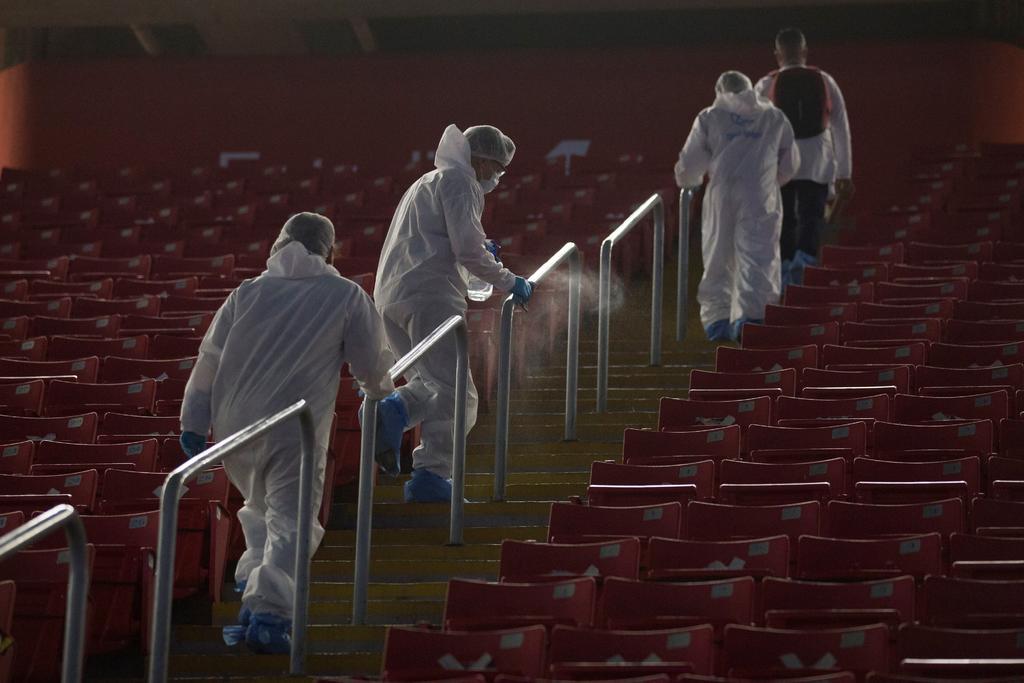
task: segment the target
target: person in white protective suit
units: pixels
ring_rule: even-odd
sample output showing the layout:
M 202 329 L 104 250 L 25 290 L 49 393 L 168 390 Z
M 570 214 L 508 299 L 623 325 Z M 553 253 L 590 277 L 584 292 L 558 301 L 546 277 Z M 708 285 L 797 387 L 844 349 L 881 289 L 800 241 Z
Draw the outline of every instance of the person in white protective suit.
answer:
M 435 168 L 415 181 L 401 198 L 384 243 L 376 276 L 374 301 L 383 318 L 388 341 L 396 357 L 402 357 L 449 317 L 466 314 L 467 279 L 470 274 L 499 290 L 512 292 L 517 303 L 526 304 L 532 293 L 532 283 L 501 266 L 492 243 L 487 240 L 481 222 L 485 194 L 493 190 L 514 156 L 515 144 L 494 126 L 473 126 L 462 132 L 454 125 L 447 126 L 435 154 Z M 439 502 L 451 499 L 451 480 L 456 356 L 454 339 L 446 340 L 427 353 L 406 376 L 407 383 L 379 405 L 377 459 L 383 470 L 397 475 L 402 431 L 421 424 L 421 444 L 413 451 L 413 473 L 404 490 L 406 502 Z M 472 429 L 476 419 L 477 393 L 470 377 L 467 403 L 466 430 Z
M 235 571 L 236 589 L 244 590 L 238 626 L 225 629 L 258 653 L 279 653 L 289 651 L 298 514 L 313 515 L 312 552 L 319 544 L 324 532 L 316 517 L 323 491 L 327 450 L 342 365 L 346 362 L 365 393 L 372 398 L 383 398 L 395 390 L 388 371 L 394 360 L 388 349 L 382 322 L 368 295 L 355 283 L 342 277 L 330 264 L 335 229 L 327 218 L 310 212 L 293 215 L 284 225 L 261 275 L 243 282 L 222 304 L 201 344 L 196 365 L 187 384 L 181 411 L 182 448 L 191 457 L 203 450 L 210 427 L 216 439 L 222 439 L 305 398 L 316 422 L 316 462 L 311 510 L 297 511 L 301 452 L 300 429 L 297 419 L 280 425 L 246 448 L 222 461 L 229 478 L 246 500 L 238 515 L 247 545 Z
M 754 92 L 749 77 L 731 70 L 718 78 L 715 102 L 697 116 L 675 166 L 675 178 L 679 187 L 699 187 L 706 172 L 709 178 L 703 201 L 702 226 L 702 252 L 704 271 L 697 294 L 702 324 L 710 341 L 738 339 L 744 323 L 763 321 L 766 304 L 778 302 L 781 286 L 779 240 L 782 217 L 780 188 L 793 174 L 799 162 L 793 131 L 784 113 Z

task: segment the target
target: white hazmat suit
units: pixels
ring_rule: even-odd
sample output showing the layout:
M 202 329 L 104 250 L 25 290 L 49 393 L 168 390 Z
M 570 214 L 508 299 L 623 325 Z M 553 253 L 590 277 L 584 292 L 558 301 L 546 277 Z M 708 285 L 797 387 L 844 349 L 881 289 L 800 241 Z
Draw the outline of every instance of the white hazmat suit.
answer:
M 749 80 L 743 77 L 748 85 L 740 92 L 718 92 L 714 104 L 698 114 L 675 167 L 676 182 L 681 187 L 698 186 L 705 172 L 710 176 L 703 202 L 702 227 L 702 251 L 704 272 L 697 294 L 702 322 L 705 328 L 718 321 L 763 320 L 766 304 L 778 302 L 781 285 L 781 267 L 779 245 L 782 217 L 780 186 L 791 178 L 800 161 L 792 128 L 783 112 L 749 88 Z
M 512 290 L 516 275 L 499 264 L 485 246 L 486 238 L 481 222 L 485 196 L 471 163 L 471 147 L 465 135 L 453 124 L 445 129 L 435 154 L 435 169 L 416 180 L 404 194 L 395 213 L 381 253 L 374 292 L 375 303 L 383 318 L 388 341 L 397 358 L 404 355 L 450 316 L 466 314 L 467 272 L 503 291 Z M 408 412 L 408 427 L 421 424 L 421 443 L 413 453 L 413 469 L 424 469 L 444 479 L 451 478 L 456 361 L 455 342 L 452 338 L 427 353 L 406 376 L 407 384 L 397 390 Z M 470 376 L 467 404 L 466 431 L 476 423 L 478 396 Z M 502 166 L 511 160 L 511 151 Z
M 318 546 L 324 530 L 316 519 L 323 491 L 326 454 L 342 365 L 345 361 L 367 395 L 377 399 L 387 396 L 394 388 L 388 372 L 393 359 L 386 345 L 382 323 L 369 297 L 354 283 L 342 277 L 323 257 L 310 253 L 302 243 L 291 242 L 269 257 L 266 272 L 241 284 L 218 311 L 200 347 L 198 360 L 186 388 L 181 417 L 182 429 L 205 436 L 212 424 L 214 436 L 221 439 L 304 398 L 310 405 L 316 424 L 317 458 L 313 494 L 313 549 Z M 230 479 L 243 495 L 246 503 L 237 515 L 248 544 L 235 572 L 236 582 L 247 581 L 242 604 L 254 613 L 268 613 L 291 619 L 301 444 L 298 421 L 289 421 L 223 462 Z

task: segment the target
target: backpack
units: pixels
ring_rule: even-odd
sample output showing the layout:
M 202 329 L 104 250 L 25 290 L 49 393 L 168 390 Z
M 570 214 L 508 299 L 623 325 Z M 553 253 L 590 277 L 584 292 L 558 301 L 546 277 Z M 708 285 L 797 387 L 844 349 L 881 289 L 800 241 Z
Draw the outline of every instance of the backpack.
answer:
M 793 128 L 796 139 L 810 138 L 821 134 L 828 128 L 831 111 L 831 98 L 825 79 L 820 70 L 814 67 L 791 67 L 770 73 L 771 81 L 767 94 L 769 99 L 786 114 Z

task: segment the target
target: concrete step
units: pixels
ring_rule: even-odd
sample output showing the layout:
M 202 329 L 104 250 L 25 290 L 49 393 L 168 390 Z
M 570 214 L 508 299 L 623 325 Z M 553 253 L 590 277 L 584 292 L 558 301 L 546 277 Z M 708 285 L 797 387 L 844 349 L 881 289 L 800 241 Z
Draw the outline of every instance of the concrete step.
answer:
M 506 487 L 506 500 L 511 502 L 518 501 L 547 501 L 564 500 L 571 495 L 581 495 L 586 489 L 587 483 L 574 483 L 510 484 Z M 377 486 L 375 490 L 374 501 L 382 503 L 400 503 L 404 501 L 402 487 L 396 486 Z M 467 484 L 465 491 L 465 498 L 472 501 L 485 501 L 491 499 L 493 492 L 493 482 L 484 484 Z
M 464 543 L 468 545 L 501 543 L 504 539 L 521 540 L 544 540 L 547 535 L 547 518 L 540 524 L 515 524 L 503 527 L 477 527 L 469 526 L 464 529 Z M 443 546 L 448 540 L 448 524 L 446 515 L 443 527 L 411 529 L 403 528 L 389 528 L 373 529 L 372 542 L 375 549 L 386 545 L 401 546 L 424 544 Z M 329 529 L 325 534 L 324 543 L 340 546 L 344 545 L 351 546 L 355 543 L 354 529 Z
M 465 527 L 541 526 L 547 524 L 551 502 L 471 502 L 464 505 Z M 373 528 L 400 528 L 404 529 L 447 528 L 450 515 L 450 503 L 420 503 L 416 504 L 394 503 L 375 503 L 373 511 Z M 352 504 L 341 504 L 334 512 L 343 528 L 355 528 L 356 506 Z
M 169 670 L 173 679 L 232 680 L 236 677 L 254 677 L 262 683 L 266 676 L 286 676 L 289 660 L 288 655 L 252 655 L 241 645 L 232 653 L 214 654 L 173 654 L 169 659 Z M 314 654 L 308 657 L 306 671 L 310 675 L 379 675 L 381 662 L 381 652 L 355 652 L 343 654 Z M 219 637 L 219 633 L 205 633 L 205 637 Z M 226 648 L 221 641 L 221 648 Z
M 498 560 L 468 560 L 454 561 L 449 559 L 437 560 L 423 560 L 416 558 L 392 559 L 377 559 L 371 554 L 370 576 L 372 580 L 381 582 L 444 581 L 454 576 L 484 580 L 496 580 L 498 569 Z M 311 567 L 312 580 L 351 581 L 354 575 L 354 562 L 339 560 L 313 560 Z
M 436 599 L 410 600 L 367 600 L 367 621 L 372 625 L 409 624 L 424 622 L 439 624 L 443 616 L 444 602 L 443 597 Z M 349 599 L 329 602 L 318 601 L 310 605 L 310 624 L 331 625 L 348 624 L 351 620 L 352 604 Z M 218 603 L 213 606 L 213 626 L 221 626 L 236 623 L 238 608 L 237 603 Z
M 307 629 L 310 654 L 358 654 L 382 651 L 386 626 L 320 625 L 312 625 Z M 219 654 L 226 655 L 248 653 L 244 645 L 229 646 L 224 643 L 221 636 L 221 626 L 183 625 L 174 628 L 174 654 L 190 653 L 195 655 L 208 654 Z
M 373 549 L 373 559 L 378 560 L 407 560 L 411 558 L 426 561 L 450 561 L 457 562 L 471 560 L 497 560 L 500 555 L 500 543 L 453 546 L 434 544 L 415 543 L 407 545 L 382 545 Z M 316 560 L 333 561 L 350 561 L 354 559 L 355 549 L 350 545 L 339 546 L 329 545 L 321 545 L 316 554 Z
M 657 419 L 652 413 L 620 413 L 607 423 L 577 424 L 576 433 L 577 439 L 585 441 L 599 441 L 622 440 L 623 430 L 628 427 L 639 428 L 653 427 Z M 564 420 L 550 419 L 544 424 L 538 424 L 534 421 L 519 422 L 515 416 L 510 416 L 509 441 L 520 443 L 535 443 L 556 441 L 564 437 Z M 482 424 L 475 427 L 468 437 L 468 444 L 494 444 L 496 430 L 493 425 Z
M 609 389 L 613 386 L 620 388 L 687 388 L 689 384 L 689 370 L 685 372 L 670 372 L 650 374 L 637 374 L 609 372 Z M 551 375 L 528 378 L 526 385 L 528 391 L 532 392 L 542 389 L 560 389 L 564 397 L 565 385 L 565 376 Z M 581 393 L 587 397 L 589 391 L 596 391 L 596 375 L 590 377 L 581 375 L 579 386 Z

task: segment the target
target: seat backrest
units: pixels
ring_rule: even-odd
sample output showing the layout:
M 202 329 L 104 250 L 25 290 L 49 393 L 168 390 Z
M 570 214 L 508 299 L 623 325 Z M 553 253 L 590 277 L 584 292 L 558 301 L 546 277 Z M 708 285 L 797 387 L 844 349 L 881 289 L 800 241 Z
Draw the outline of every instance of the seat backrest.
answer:
M 679 539 L 651 538 L 649 546 L 649 567 L 652 577 L 670 577 L 686 578 L 686 574 L 698 576 L 705 572 L 710 576 L 716 571 L 733 572 L 748 572 L 752 575 L 788 576 L 790 563 L 790 540 L 785 534 L 765 537 L 737 540 L 715 541 Z
M 999 615 L 1016 615 L 1015 623 L 1019 625 L 1021 607 L 1024 603 L 1024 581 L 994 581 L 956 578 L 944 576 L 930 576 L 925 579 L 923 587 L 923 613 L 919 620 L 925 625 L 964 628 L 980 627 L 984 628 L 996 623 Z
M 742 344 L 744 349 L 757 349 L 790 348 L 808 344 L 818 346 L 839 343 L 839 322 L 831 321 L 823 323 L 806 325 L 790 325 L 774 326 L 749 323 L 743 327 L 742 336 Z
M 755 580 L 749 576 L 710 581 L 697 581 L 681 583 L 668 583 L 610 578 L 603 583 L 601 598 L 601 612 L 606 628 L 617 629 L 658 628 L 667 625 L 663 619 L 670 617 L 679 619 L 682 626 L 686 620 L 692 623 L 711 623 L 719 627 L 729 623 L 752 624 L 754 617 Z M 658 617 L 663 618 L 660 626 Z
M 786 287 L 784 294 L 784 305 L 789 306 L 814 306 L 875 301 L 875 283 L 864 283 L 856 285 L 846 285 L 823 287 L 817 287 L 791 284 Z
M 751 451 L 761 449 L 787 449 L 850 448 L 855 455 L 864 455 L 867 449 L 867 428 L 864 422 L 854 421 L 844 425 L 823 427 L 778 427 L 766 425 L 751 425 L 748 430 L 748 447 Z
M 993 372 L 1003 370 L 1002 366 L 1019 363 L 1024 359 L 1024 343 L 1010 342 L 1006 343 L 979 345 L 970 345 L 937 343 L 930 346 L 928 356 L 928 363 L 933 366 L 948 368 L 984 368 L 988 366 L 1000 366 L 992 368 Z
M 875 423 L 874 432 L 874 446 L 876 450 L 888 450 L 942 448 L 955 448 L 988 454 L 993 451 L 993 423 L 988 420 L 944 424 L 910 424 L 880 421 Z
M 114 339 L 84 339 L 80 337 L 51 335 L 46 359 L 53 361 L 78 359 L 86 355 L 101 357 L 113 355 L 136 358 L 145 358 L 148 352 L 149 340 L 148 335 L 141 335 L 122 337 Z
M 195 356 L 175 359 L 153 360 L 147 360 L 115 356 L 105 356 L 100 376 L 104 382 L 130 382 L 145 378 L 161 378 L 187 380 L 190 376 L 196 360 Z
M 700 370 L 690 370 L 690 389 L 757 389 L 778 388 L 782 390 L 783 395 L 795 396 L 797 372 L 792 367 L 775 371 L 744 373 L 723 373 Z
M 1019 659 L 1021 646 L 1021 628 L 1011 628 L 989 629 L 984 628 L 962 629 L 945 628 L 910 623 L 901 625 L 898 634 L 899 659 L 913 658 Z
M 98 416 L 95 412 L 86 414 L 60 417 L 35 418 L 0 415 L 0 439 L 27 439 L 35 441 L 66 441 L 78 443 L 94 443 L 97 431 Z
M 881 576 L 911 575 L 919 580 L 929 574 L 943 572 L 942 537 L 938 532 L 889 538 L 865 539 L 848 539 L 814 536 L 801 536 L 798 542 L 797 561 L 797 577 L 804 579 L 821 581 L 834 580 L 866 579 Z
M 103 474 L 103 502 L 149 501 L 158 503 L 167 477 L 166 473 L 109 469 Z M 184 486 L 182 498 L 217 502 L 226 508 L 228 504 L 230 483 L 223 468 L 215 467 L 199 473 Z
M 623 458 L 627 464 L 632 458 L 643 457 L 700 454 L 705 455 L 719 455 L 725 457 L 738 457 L 740 452 L 740 427 L 734 424 L 726 426 L 682 431 L 668 431 L 658 432 L 646 430 L 624 429 Z
M 768 577 L 762 582 L 763 610 L 820 610 L 843 609 L 895 609 L 899 614 L 899 622 L 913 621 L 915 616 L 916 584 L 913 576 L 901 576 L 871 581 L 843 582 L 824 582 Z
M 802 387 L 856 387 L 895 386 L 899 392 L 906 393 L 912 389 L 913 385 L 912 367 L 908 365 L 894 365 L 856 370 L 822 369 L 808 368 L 802 371 L 801 378 Z
M 556 502 L 552 504 L 548 529 L 548 542 L 575 542 L 591 540 L 601 540 L 611 537 L 636 537 L 644 539 L 654 536 L 679 538 L 682 525 L 683 507 L 678 503 L 631 507 L 612 507 L 590 506 Z
M 874 340 L 919 340 L 931 342 L 938 342 L 942 334 L 942 322 L 936 318 L 929 319 L 913 319 L 905 321 L 883 322 L 844 322 L 842 328 L 842 338 L 844 342 Z
M 112 338 L 118 335 L 120 324 L 120 316 L 115 314 L 95 317 L 81 318 L 59 318 L 40 316 L 33 317 L 30 327 L 33 335 L 40 336 L 71 335 L 88 336 L 97 336 L 107 338 Z
M 714 632 L 710 624 L 692 627 L 651 631 L 640 631 L 580 629 L 560 626 L 552 630 L 549 657 L 552 664 L 572 662 L 611 662 L 619 661 L 634 662 L 651 661 L 652 655 L 664 662 L 691 662 L 696 673 L 711 673 L 714 649 Z
M 100 444 L 52 441 L 41 441 L 37 443 L 34 464 L 111 463 L 134 463 L 137 471 L 155 471 L 160 443 L 155 438 L 142 441 L 112 444 Z
M 829 459 L 804 463 L 760 463 L 729 459 L 720 463 L 719 481 L 723 483 L 748 484 L 777 484 L 795 482 L 828 482 L 832 496 L 843 496 L 847 489 L 846 472 L 846 460 L 842 458 Z
M 1011 561 L 1024 559 L 1024 538 L 989 536 L 956 533 L 950 536 L 950 561 Z
M 487 670 L 539 678 L 544 674 L 546 631 L 542 625 L 495 631 L 461 632 L 435 631 L 409 627 L 389 627 L 386 634 L 382 662 L 382 677 L 387 680 L 399 680 L 422 677 L 435 678 L 451 673 L 453 669 L 468 669 L 485 660 Z
M 597 588 L 593 577 L 582 577 L 563 581 L 534 583 L 501 583 L 452 578 L 448 584 L 443 621 L 444 627 L 449 630 L 477 630 L 521 625 L 515 621 L 531 618 L 529 623 L 562 624 L 585 627 L 593 626 Z
M 751 348 L 737 348 L 720 345 L 716 351 L 715 371 L 732 373 L 745 372 L 765 372 L 779 370 L 786 368 L 794 368 L 798 371 L 806 367 L 818 367 L 818 346 L 810 344 L 801 346 L 763 349 Z
M 172 435 L 181 434 L 180 419 L 176 416 L 158 416 L 108 412 L 104 414 L 100 429 L 102 434 L 151 434 L 155 436 Z
M 753 539 L 782 534 L 788 536 L 793 545 L 801 534 L 817 535 L 820 531 L 821 517 L 821 504 L 816 501 L 808 501 L 791 505 L 747 506 L 718 504 L 694 501 L 687 506 L 685 538 L 696 540 L 722 541 L 744 539 Z
M 35 455 L 36 442 L 31 441 L 18 441 L 0 444 L 0 473 L 7 474 L 29 474 Z
M 981 393 L 965 393 L 971 390 L 966 388 L 964 396 L 937 396 L 898 394 L 895 398 L 893 419 L 898 422 L 919 422 L 949 420 L 969 420 L 988 419 L 995 423 L 1010 417 L 1009 397 L 1005 391 L 996 391 Z
M 95 356 L 88 356 L 75 359 L 51 362 L 24 361 L 0 358 L 0 376 L 15 377 L 64 376 L 72 375 L 77 377 L 80 382 L 96 382 L 99 368 L 99 358 Z
M 742 401 L 703 401 L 662 397 L 659 402 L 658 429 L 670 431 L 674 428 L 690 428 L 704 425 L 709 427 L 726 426 L 733 424 L 739 425 L 742 431 L 751 424 L 766 424 L 772 421 L 772 398 L 765 396 Z
M 762 675 L 794 669 L 811 669 L 825 667 L 852 671 L 861 676 L 870 671 L 886 671 L 889 667 L 889 628 L 884 623 L 850 628 L 809 630 L 785 630 L 736 625 L 727 626 L 725 630 L 724 649 L 725 667 L 731 676 Z
M 859 306 L 863 305 L 855 302 L 847 302 L 821 306 L 801 306 L 768 304 L 765 308 L 765 324 L 773 326 L 786 325 L 805 325 L 820 324 L 834 321 L 839 322 L 858 319 Z
M 52 414 L 60 414 L 59 410 L 88 409 L 89 405 L 118 406 L 128 409 L 133 408 L 147 412 L 152 412 L 156 393 L 156 382 L 150 378 L 127 383 L 99 384 L 58 381 L 51 381 L 46 394 L 46 410 Z
M 697 498 L 710 498 L 714 495 L 715 461 L 708 459 L 680 465 L 629 465 L 606 461 L 594 461 L 591 466 L 590 484 L 621 485 L 693 484 L 696 488 Z
M 593 543 L 555 544 L 504 540 L 501 546 L 499 577 L 502 581 L 524 582 L 578 576 L 639 578 L 640 542 L 637 538 L 623 538 Z
M 42 414 L 45 381 L 41 380 L 35 380 L 22 383 L 0 384 L 0 412 L 16 415 L 37 416 Z
M 849 398 L 827 399 L 792 397 L 779 397 L 776 404 L 778 419 L 809 419 L 842 418 L 885 420 L 890 419 L 890 400 L 888 394 L 878 394 L 861 398 Z
M 931 502 L 900 504 L 867 504 L 833 500 L 828 502 L 828 528 L 831 536 L 841 538 L 876 538 L 897 535 L 911 535 L 929 533 L 939 533 L 945 541 L 951 533 L 964 532 L 964 503 L 958 498 Z
M 830 267 L 834 266 L 845 267 L 854 264 L 880 262 L 890 264 L 903 263 L 905 247 L 903 243 L 895 243 L 878 246 L 845 246 L 833 244 L 823 245 L 821 249 L 821 261 L 823 265 Z
M 860 457 L 853 461 L 853 482 L 870 481 L 874 482 L 965 481 L 971 496 L 979 494 L 981 483 L 981 466 L 979 457 L 973 456 L 952 460 L 928 462 L 899 462 Z
M 0 475 L 0 495 L 45 495 L 55 493 L 63 493 L 71 496 L 71 504 L 83 512 L 89 513 L 96 505 L 96 496 L 99 479 L 98 472 L 93 469 L 66 474 L 52 475 Z

